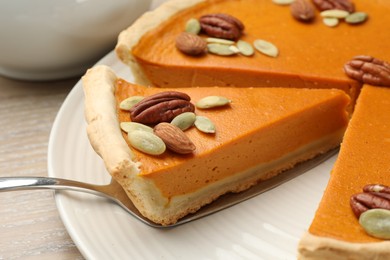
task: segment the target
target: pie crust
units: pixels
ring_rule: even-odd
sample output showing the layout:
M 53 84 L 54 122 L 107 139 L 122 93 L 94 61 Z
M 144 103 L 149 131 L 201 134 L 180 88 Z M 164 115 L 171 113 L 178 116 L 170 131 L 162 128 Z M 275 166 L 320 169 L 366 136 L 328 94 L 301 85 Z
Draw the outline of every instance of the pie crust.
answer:
M 137 45 L 143 35 L 149 31 L 159 26 L 163 22 L 179 12 L 207 0 L 170 0 L 165 2 L 156 9 L 145 13 L 128 28 L 120 33 L 115 50 L 118 57 L 131 68 L 136 83 L 140 85 L 149 86 L 151 84 L 136 61 L 132 53 L 133 47 Z
M 298 247 L 299 255 L 298 259 L 346 259 L 350 260 L 365 259 L 372 259 L 381 260 L 390 259 L 390 242 L 386 241 L 373 243 L 354 243 L 323 237 L 316 236 L 306 232 L 303 236 Z

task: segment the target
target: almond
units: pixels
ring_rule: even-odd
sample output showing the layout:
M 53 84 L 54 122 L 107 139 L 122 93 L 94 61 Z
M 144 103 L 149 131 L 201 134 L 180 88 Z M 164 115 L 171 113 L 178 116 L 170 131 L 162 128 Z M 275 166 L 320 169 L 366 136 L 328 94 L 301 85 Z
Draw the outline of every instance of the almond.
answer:
M 309 22 L 313 20 L 315 16 L 315 11 L 314 7 L 309 1 L 305 0 L 296 0 L 291 4 L 290 8 L 292 16 L 296 19 L 303 22 Z
M 207 44 L 205 40 L 204 40 L 199 36 L 195 34 L 186 32 L 182 32 L 176 39 L 176 48 L 185 54 L 193 56 L 201 55 L 205 53 L 207 49 Z
M 160 123 L 154 127 L 154 133 L 163 140 L 165 144 L 168 149 L 179 154 L 188 154 L 193 152 L 196 148 L 192 141 L 191 141 L 181 129 L 176 126 L 172 124 L 163 122 L 164 123 Z

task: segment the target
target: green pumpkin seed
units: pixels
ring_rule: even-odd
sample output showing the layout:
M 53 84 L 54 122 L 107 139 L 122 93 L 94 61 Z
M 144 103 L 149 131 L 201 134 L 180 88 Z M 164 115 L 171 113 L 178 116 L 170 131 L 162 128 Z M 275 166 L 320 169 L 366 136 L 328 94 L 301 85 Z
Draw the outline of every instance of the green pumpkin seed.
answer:
M 334 27 L 338 25 L 339 23 L 339 19 L 337 18 L 329 18 L 325 17 L 324 19 L 323 17 L 323 22 L 326 26 L 330 27 Z
M 219 38 L 208 37 L 207 39 L 206 37 L 206 42 L 209 43 L 216 43 L 226 45 L 232 45 L 236 42 L 233 41 Z
M 200 109 L 205 109 L 217 107 L 224 106 L 232 102 L 231 101 L 231 100 L 221 96 L 208 96 L 204 98 L 203 98 L 196 103 L 195 106 Z
M 145 98 L 142 96 L 133 96 L 128 98 L 127 98 L 122 101 L 121 101 L 119 105 L 120 109 L 125 110 L 130 110 L 131 108 L 132 107 L 143 99 Z
M 145 131 L 153 133 L 153 128 L 150 127 L 146 125 L 140 123 L 134 122 L 121 122 L 120 125 L 121 129 L 127 133 L 132 131 L 139 130 Z
M 242 54 L 246 56 L 252 56 L 254 53 L 254 49 L 251 44 L 245 41 L 241 40 L 239 40 L 236 45 L 240 52 Z
M 212 121 L 208 118 L 204 116 L 196 116 L 195 124 L 194 122 L 196 128 L 200 131 L 206 133 L 214 133 L 216 132 L 216 128 Z
M 372 236 L 375 237 L 383 239 L 390 239 L 390 210 L 382 209 L 370 209 L 361 214 L 359 220 L 360 225 L 364 228 L 367 233 Z
M 235 53 L 237 54 L 241 52 L 240 51 L 236 46 L 232 45 L 228 47 L 230 48 L 229 49 Z
M 162 154 L 166 150 L 166 146 L 162 139 L 153 133 L 141 130 L 136 130 L 128 133 L 128 139 L 131 146 L 138 150 L 147 154 L 154 155 L 158 155 Z
M 199 33 L 201 29 L 200 23 L 197 19 L 193 18 L 189 20 L 188 20 L 185 27 L 185 31 L 189 33 L 198 34 L 200 34 Z
M 345 21 L 350 24 L 357 24 L 362 23 L 367 20 L 368 16 L 367 13 L 361 12 L 356 12 L 349 15 L 345 18 Z
M 259 39 L 256 39 L 253 44 L 256 49 L 257 50 L 262 53 L 268 56 L 273 57 L 277 57 L 279 52 L 277 47 L 273 44 L 267 41 Z
M 320 14 L 322 17 L 331 18 L 337 18 L 342 19 L 347 17 L 350 13 L 344 10 L 334 9 L 330 9 L 332 10 L 326 10 L 321 12 Z
M 288 5 L 295 1 L 296 0 L 272 0 L 273 3 L 280 5 Z
M 213 54 L 224 56 L 226 56 L 235 55 L 236 53 L 232 50 L 231 50 L 229 45 L 215 43 L 211 43 L 207 45 L 208 49 L 209 52 Z
M 171 123 L 179 128 L 183 131 L 187 130 L 189 128 L 194 125 L 195 119 L 196 119 L 196 115 L 192 112 L 185 112 L 175 117 L 171 122 Z

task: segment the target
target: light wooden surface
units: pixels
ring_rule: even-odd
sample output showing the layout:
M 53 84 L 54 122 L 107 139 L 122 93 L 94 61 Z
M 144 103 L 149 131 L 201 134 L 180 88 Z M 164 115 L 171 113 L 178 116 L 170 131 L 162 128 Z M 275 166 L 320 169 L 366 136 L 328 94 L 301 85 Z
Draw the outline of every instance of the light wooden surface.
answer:
M 79 78 L 50 82 L 33 82 L 19 81 L 6 78 L 0 76 L 0 177 L 13 176 L 47 176 L 47 151 L 50 132 L 57 112 L 66 97 Z M 84 259 L 68 234 L 61 220 L 55 204 L 53 191 L 37 191 L 22 191 L 0 192 L 0 260 L 5 259 Z M 151 9 L 155 8 L 167 0 L 152 0 Z
M 25 82 L 8 79 L 0 76 L 0 177 L 11 176 L 47 176 L 47 151 L 50 131 L 57 112 L 69 92 L 77 82 L 78 78 L 52 82 Z M 53 191 L 42 191 L 22 191 L 0 192 L 0 259 L 84 259 L 68 234 L 61 220 L 55 204 Z

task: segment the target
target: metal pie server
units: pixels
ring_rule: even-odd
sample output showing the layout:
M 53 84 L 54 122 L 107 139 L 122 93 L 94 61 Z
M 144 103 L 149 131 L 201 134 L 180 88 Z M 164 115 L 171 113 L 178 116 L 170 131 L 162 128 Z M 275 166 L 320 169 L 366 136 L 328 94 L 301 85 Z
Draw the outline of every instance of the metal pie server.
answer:
M 296 165 L 293 169 L 285 171 L 275 177 L 260 183 L 245 191 L 238 193 L 229 193 L 222 196 L 215 201 L 203 207 L 195 213 L 187 215 L 174 224 L 164 226 L 157 224 L 146 218 L 135 207 L 122 188 L 117 182 L 112 180 L 110 184 L 106 185 L 95 185 L 87 183 L 58 178 L 44 177 L 4 177 L 0 178 L 0 192 L 19 190 L 46 189 L 74 191 L 87 193 L 103 197 L 120 206 L 134 217 L 148 225 L 157 228 L 170 228 L 187 223 L 214 213 L 244 201 L 269 190 L 298 176 L 320 164 L 328 159 L 338 152 L 338 148 L 307 161 Z

